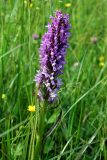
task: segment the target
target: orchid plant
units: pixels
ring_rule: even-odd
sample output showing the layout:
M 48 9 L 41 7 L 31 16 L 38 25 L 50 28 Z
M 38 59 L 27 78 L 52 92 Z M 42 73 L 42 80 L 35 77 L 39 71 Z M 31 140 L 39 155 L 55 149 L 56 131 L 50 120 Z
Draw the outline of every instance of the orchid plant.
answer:
M 40 68 L 38 72 L 35 77 L 36 86 L 37 90 L 37 94 L 39 105 L 37 106 L 39 106 L 36 112 L 37 117 L 36 128 L 36 141 L 35 156 L 35 160 L 40 160 L 41 158 L 41 151 L 43 150 L 44 136 L 46 135 L 45 132 L 46 125 L 45 121 L 46 113 L 47 115 L 48 106 L 54 105 L 57 100 L 58 102 L 58 91 L 62 85 L 62 81 L 59 77 L 59 75 L 63 74 L 63 72 L 65 61 L 66 50 L 68 47 L 68 39 L 70 35 L 70 31 L 69 16 L 68 14 L 64 14 L 60 11 L 56 11 L 54 17 L 50 16 L 51 21 L 52 22 L 47 25 L 48 30 L 43 36 L 41 45 L 40 50 Z

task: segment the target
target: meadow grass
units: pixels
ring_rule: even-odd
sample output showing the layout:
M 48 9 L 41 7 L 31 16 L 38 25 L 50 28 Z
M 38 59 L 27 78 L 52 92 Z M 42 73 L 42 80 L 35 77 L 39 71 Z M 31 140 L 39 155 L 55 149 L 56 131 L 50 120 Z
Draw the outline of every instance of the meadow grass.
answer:
M 39 67 L 39 49 L 42 35 L 47 31 L 46 26 L 49 20 L 49 16 L 53 14 L 57 9 L 61 9 L 64 13 L 68 13 L 70 16 L 70 23 L 72 24 L 71 35 L 69 39 L 69 49 L 67 50 L 66 63 L 62 77 L 64 84 L 59 92 L 60 102 L 60 106 L 62 109 L 62 117 L 57 127 L 52 134 L 48 137 L 44 147 L 43 158 L 45 160 L 107 160 L 107 70 L 107 8 L 107 0 L 73 0 L 69 1 L 65 0 L 32 0 L 32 6 L 29 1 L 15 0 L 0 0 L 0 160 L 35 160 L 35 154 L 35 113 L 30 113 L 27 111 L 28 105 L 35 105 L 35 88 L 34 77 Z M 52 111 L 49 119 L 47 119 L 47 131 L 57 118 L 59 111 L 56 110 Z M 104 56 L 104 66 L 99 66 L 99 57 Z M 36 40 L 32 40 L 32 34 L 37 33 L 40 37 Z M 65 3 L 69 3 L 72 5 L 65 8 Z M 93 41 L 93 37 L 96 38 L 96 42 Z

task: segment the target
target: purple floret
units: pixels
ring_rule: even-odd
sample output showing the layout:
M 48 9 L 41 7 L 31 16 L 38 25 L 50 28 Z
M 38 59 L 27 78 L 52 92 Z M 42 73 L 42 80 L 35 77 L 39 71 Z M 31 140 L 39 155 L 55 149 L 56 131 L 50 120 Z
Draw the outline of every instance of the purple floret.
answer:
M 36 40 L 39 38 L 39 35 L 35 34 L 33 34 L 32 37 L 35 41 Z
M 35 77 L 36 84 L 38 88 L 38 95 L 41 100 L 47 100 L 50 102 L 54 102 L 57 98 L 57 93 L 60 88 L 61 84 L 62 86 L 62 82 L 58 77 L 59 75 L 63 73 L 64 63 L 65 65 L 65 60 L 66 50 L 68 47 L 67 41 L 69 36 L 70 36 L 70 31 L 69 33 L 70 28 L 69 19 L 69 15 L 65 14 L 64 14 L 60 11 L 56 11 L 55 13 L 55 17 L 51 17 L 52 22 L 51 24 L 49 23 L 47 27 L 48 27 L 48 29 L 47 33 L 45 33 L 42 39 L 42 41 L 40 49 L 40 69 Z

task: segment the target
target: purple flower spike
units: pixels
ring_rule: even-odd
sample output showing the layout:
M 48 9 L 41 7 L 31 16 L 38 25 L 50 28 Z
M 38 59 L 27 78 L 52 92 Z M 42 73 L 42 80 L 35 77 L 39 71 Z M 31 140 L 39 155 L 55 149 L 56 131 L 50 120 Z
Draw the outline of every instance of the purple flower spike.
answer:
M 35 77 L 36 84 L 38 88 L 38 95 L 41 101 L 42 100 L 47 100 L 50 102 L 54 102 L 57 98 L 57 93 L 60 88 L 61 84 L 62 86 L 62 82 L 58 77 L 59 75 L 63 73 L 64 63 L 65 65 L 65 60 L 66 50 L 68 47 L 67 41 L 69 36 L 70 36 L 70 31 L 69 33 L 70 28 L 69 19 L 69 15 L 65 14 L 64 14 L 60 11 L 56 11 L 55 13 L 55 17 L 51 17 L 52 23 L 49 23 L 48 25 L 48 29 L 47 33 L 45 33 L 42 39 L 42 41 L 40 49 L 40 69 Z

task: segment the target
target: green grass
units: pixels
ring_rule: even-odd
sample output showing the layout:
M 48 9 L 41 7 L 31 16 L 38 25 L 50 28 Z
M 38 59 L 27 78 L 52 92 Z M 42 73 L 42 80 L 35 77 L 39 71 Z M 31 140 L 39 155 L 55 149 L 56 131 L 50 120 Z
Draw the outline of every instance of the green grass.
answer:
M 65 0 L 60 1 L 58 0 L 32 0 L 33 7 L 31 8 L 21 0 L 0 0 L 0 160 L 33 160 L 35 155 L 34 145 L 35 147 L 35 113 L 30 113 L 26 110 L 28 106 L 35 103 L 35 98 L 34 94 L 35 90 L 35 84 L 33 80 L 36 73 L 39 67 L 39 49 L 42 35 L 46 32 L 47 28 L 45 27 L 49 20 L 49 16 L 57 9 L 61 9 L 64 13 L 68 13 L 70 16 L 70 22 L 72 25 L 71 31 L 72 35 L 69 40 L 70 47 L 67 51 L 66 61 L 67 61 L 62 77 L 64 83 L 59 93 L 61 107 L 63 112 L 61 120 L 58 126 L 51 135 L 47 139 L 44 150 L 43 159 L 46 160 L 107 160 L 107 8 L 107 0 L 73 0 L 69 1 Z M 53 123 L 57 118 L 59 111 L 55 110 L 47 121 L 47 131 L 53 124 Z M 99 67 L 99 57 L 103 55 L 104 57 L 104 67 Z M 38 34 L 40 38 L 35 41 L 31 38 L 34 33 Z M 90 39 L 94 36 L 97 37 L 97 43 L 92 43 Z M 69 2 L 71 3 L 71 7 L 67 8 L 64 5 Z M 2 94 L 6 94 L 6 98 L 2 100 Z M 78 61 L 78 66 L 73 66 Z

